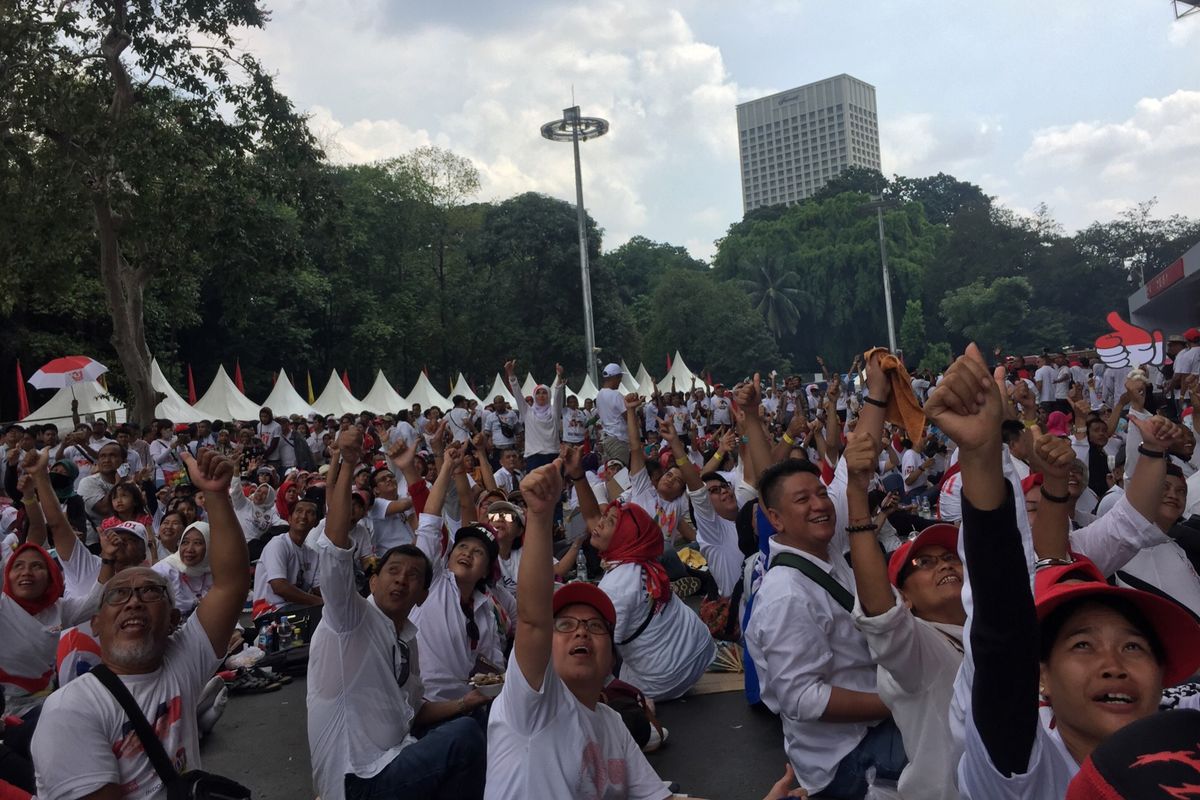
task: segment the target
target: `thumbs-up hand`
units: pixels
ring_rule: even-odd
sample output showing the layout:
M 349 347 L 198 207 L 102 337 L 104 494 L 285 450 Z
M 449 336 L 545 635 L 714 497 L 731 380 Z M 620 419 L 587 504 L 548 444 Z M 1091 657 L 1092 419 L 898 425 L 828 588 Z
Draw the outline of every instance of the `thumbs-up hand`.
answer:
M 1107 366 L 1116 368 L 1149 364 L 1162 365 L 1164 358 L 1164 338 L 1161 331 L 1150 332 L 1126 322 L 1115 310 L 1106 317 L 1107 321 L 1114 331 L 1103 335 L 1094 340 L 1098 356 Z

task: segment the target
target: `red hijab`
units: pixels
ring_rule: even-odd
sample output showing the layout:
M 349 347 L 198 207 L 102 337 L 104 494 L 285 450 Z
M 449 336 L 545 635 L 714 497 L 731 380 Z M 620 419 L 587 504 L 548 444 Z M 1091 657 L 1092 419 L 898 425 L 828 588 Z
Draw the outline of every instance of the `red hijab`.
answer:
M 602 555 L 605 561 L 611 565 L 628 563 L 640 565 L 646 575 L 646 589 L 654 603 L 654 614 L 665 606 L 671 595 L 670 581 L 665 570 L 658 560 L 663 553 L 664 537 L 660 528 L 653 518 L 641 507 L 635 504 L 617 502 L 619 515 L 609 548 Z
M 30 615 L 35 615 L 53 605 L 61 598 L 64 588 L 64 581 L 61 570 L 46 550 L 35 544 L 26 542 L 15 549 L 5 568 L 3 586 L 3 593 L 11 598 Z M 47 565 L 49 576 L 49 584 L 41 597 L 33 600 L 26 600 L 16 597 L 10 584 L 10 574 L 17 556 L 29 550 L 37 552 Z
M 294 481 L 288 479 L 279 488 L 276 494 L 275 503 L 277 512 L 282 519 L 286 521 L 290 519 L 290 514 L 295 505 L 298 500 L 290 502 L 286 501 L 287 490 L 293 486 Z

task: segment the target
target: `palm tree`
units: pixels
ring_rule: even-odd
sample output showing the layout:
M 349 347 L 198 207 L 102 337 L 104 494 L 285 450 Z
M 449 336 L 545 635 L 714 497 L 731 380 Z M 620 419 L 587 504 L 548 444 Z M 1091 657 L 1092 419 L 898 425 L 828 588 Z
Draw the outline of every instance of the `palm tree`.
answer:
M 772 334 L 779 340 L 797 330 L 801 315 L 812 307 L 813 297 L 799 286 L 799 276 L 782 265 L 779 259 L 769 256 L 762 256 L 754 267 L 744 270 L 752 275 L 751 279 L 738 280 L 737 284 L 749 295 L 752 304 L 763 316 Z

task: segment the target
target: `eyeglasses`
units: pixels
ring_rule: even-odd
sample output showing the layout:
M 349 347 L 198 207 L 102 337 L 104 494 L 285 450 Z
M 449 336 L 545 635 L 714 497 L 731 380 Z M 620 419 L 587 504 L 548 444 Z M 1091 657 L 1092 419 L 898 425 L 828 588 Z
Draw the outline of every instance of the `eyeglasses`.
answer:
M 602 619 L 594 618 L 585 620 L 567 616 L 562 616 L 554 618 L 554 631 L 565 634 L 574 633 L 582 625 L 586 627 L 587 631 L 591 634 L 599 636 L 610 636 L 611 632 L 606 622 Z
M 392 656 L 394 672 L 398 686 L 403 687 L 406 683 L 410 674 L 410 649 L 408 644 L 398 637 L 392 649 Z
M 145 603 L 155 603 L 166 600 L 167 587 L 160 584 L 148 584 L 136 587 L 124 586 L 107 589 L 102 596 L 103 601 L 106 605 L 115 606 L 125 605 L 135 594 L 139 601 Z
M 707 487 L 707 491 L 711 494 L 715 494 L 730 491 L 730 488 L 728 484 L 715 484 Z
M 909 562 L 911 566 L 919 570 L 929 570 L 935 568 L 939 563 L 943 563 L 951 565 L 959 565 L 962 563 L 957 553 L 951 552 L 947 552 L 940 555 L 931 555 L 927 554 L 914 557 Z
M 515 515 L 510 512 L 496 512 L 487 514 L 490 522 L 499 522 L 512 523 L 515 519 Z

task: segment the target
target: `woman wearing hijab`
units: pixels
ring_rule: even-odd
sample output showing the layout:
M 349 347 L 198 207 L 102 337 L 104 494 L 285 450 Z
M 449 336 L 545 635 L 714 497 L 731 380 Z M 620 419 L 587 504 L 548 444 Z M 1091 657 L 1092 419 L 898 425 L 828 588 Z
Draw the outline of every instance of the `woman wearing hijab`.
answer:
M 88 530 L 88 522 L 83 499 L 76 491 L 79 474 L 78 466 L 69 459 L 60 459 L 51 466 L 49 472 L 52 489 L 73 530 L 81 534 Z
M 64 582 L 62 572 L 46 550 L 36 544 L 27 542 L 18 546 L 5 566 L 0 606 L 0 685 L 4 692 L 8 714 L 21 717 L 23 723 L 6 731 L 5 742 L 11 748 L 28 759 L 28 748 L 43 700 L 53 689 L 56 650 L 61 630 L 91 618 L 98 606 L 102 584 L 97 581 L 87 595 L 63 598 Z
M 581 508 L 591 533 L 590 542 L 600 554 L 607 570 L 599 585 L 617 608 L 617 624 L 612 638 L 623 661 L 620 677 L 653 700 L 671 700 L 684 694 L 708 668 L 715 655 L 715 643 L 699 616 L 672 593 L 669 579 L 659 560 L 665 543 L 660 527 L 641 506 L 617 501 L 599 507 L 581 467 L 577 449 L 571 448 L 566 459 L 566 476 L 577 488 Z
M 176 600 L 176 607 L 184 618 L 189 616 L 212 586 L 213 582 L 208 556 L 209 526 L 207 522 L 194 522 L 186 528 L 180 540 L 178 550 L 157 563 L 151 568 L 167 579 L 171 586 Z
M 294 480 L 290 479 L 284 482 L 280 487 L 275 498 L 275 508 L 281 520 L 286 521 L 290 519 L 290 513 L 295 506 L 299 499 L 300 495 L 299 489 Z
M 270 483 L 265 480 L 244 490 L 240 477 L 235 477 L 231 483 L 231 500 L 248 544 L 251 560 L 257 559 L 272 536 L 286 529 L 286 522 L 280 517 L 275 505 L 276 494 Z
M 510 360 L 504 364 L 507 382 L 516 401 L 516 409 L 520 415 L 524 426 L 524 452 L 526 473 L 531 472 L 539 467 L 551 462 L 558 457 L 561 438 L 560 425 L 565 396 L 565 382 L 562 365 L 556 364 L 557 376 L 553 392 L 541 383 L 535 388 L 533 405 L 528 404 L 515 377 L 516 360 Z

